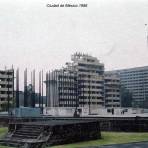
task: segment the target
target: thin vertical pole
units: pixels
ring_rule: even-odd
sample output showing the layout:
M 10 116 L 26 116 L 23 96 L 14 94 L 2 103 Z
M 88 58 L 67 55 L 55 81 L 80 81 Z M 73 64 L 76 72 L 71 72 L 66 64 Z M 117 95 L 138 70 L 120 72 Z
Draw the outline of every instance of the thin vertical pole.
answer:
M 27 106 L 32 107 L 33 107 L 33 72 L 31 70 L 31 88 L 30 93 L 32 94 L 29 94 L 29 99 L 28 102 L 29 100 L 29 105 Z
M 50 74 L 51 74 L 49 70 L 49 83 L 48 81 L 49 87 L 49 96 L 48 100 L 49 98 L 48 102 L 49 100 L 48 106 L 52 107 L 51 106 L 51 99 L 50 86 L 50 81 L 51 83 Z
M 66 108 L 68 105 L 68 93 L 66 80 L 67 79 L 66 72 L 64 77 L 65 85 L 65 90 L 66 98 L 65 96 Z
M 43 94 L 44 96 L 43 89 L 43 69 L 42 72 L 42 115 L 43 113 L 43 96 L 44 98 Z
M 72 99 L 70 98 L 72 98 L 71 94 L 72 96 L 71 91 L 71 86 L 72 88 L 71 81 L 71 70 L 69 73 L 69 89 L 70 101 L 70 107 L 72 107 Z
M 55 101 L 54 88 L 54 71 L 52 71 L 52 77 L 51 75 L 52 79 L 52 82 L 51 80 L 52 84 L 52 107 L 56 107 L 53 105 L 55 105 Z
M 14 96 L 14 68 L 12 66 L 13 74 L 13 109 L 15 106 L 14 101 L 15 103 Z
M 68 108 L 68 77 L 66 72 L 65 75 L 65 80 L 66 92 L 66 105 Z
M 58 75 L 58 106 L 60 107 L 61 94 L 62 87 L 61 86 L 61 72 L 59 72 Z
M 47 91 L 48 87 L 48 73 L 46 71 L 46 101 L 45 105 L 47 108 L 47 99 L 48 89 Z
M 33 70 L 32 75 L 32 89 L 31 93 L 32 91 L 31 101 L 31 105 L 34 109 L 35 105 L 35 70 Z
M 80 104 L 82 108 L 83 106 L 83 82 L 82 84 L 83 80 L 82 79 L 82 75 L 80 75 L 80 99 L 82 100 L 78 101 L 82 103 Z
M 53 71 L 53 80 L 54 92 L 53 90 L 54 98 L 54 107 L 56 107 L 56 97 L 55 92 L 56 94 L 55 87 L 56 89 L 55 76 L 55 71 Z
M 61 80 L 61 93 L 60 106 L 63 107 L 63 100 L 64 96 L 63 98 L 64 94 L 64 90 L 63 92 L 64 88 L 64 81 L 63 76 L 64 78 L 64 73 L 62 69 Z
M 77 113 L 78 103 L 78 74 L 75 74 L 74 81 L 74 88 L 76 97 L 75 108 L 74 117 L 77 117 Z
M 59 107 L 59 103 L 58 92 L 59 92 L 58 89 L 58 76 L 57 72 L 58 74 L 57 70 L 55 74 L 57 75 L 55 75 L 56 79 L 55 81 L 56 83 L 56 106 Z
M 16 106 L 18 109 L 19 105 L 19 69 L 17 69 L 16 72 Z
M 25 69 L 24 74 L 24 107 L 28 107 L 28 98 L 27 85 L 27 69 Z
M 66 80 L 66 74 L 64 72 L 64 89 L 65 99 L 64 100 L 65 104 L 64 102 L 66 108 L 67 106 L 67 93 Z
M 82 96 L 81 95 L 81 73 L 79 76 L 78 87 L 79 85 L 78 90 L 78 98 L 81 100 Z M 81 103 L 81 104 L 78 105 L 82 107 L 82 105 L 82 101 L 80 101 L 78 102 Z
M 90 108 L 90 74 L 89 77 L 89 115 L 91 113 Z
M 69 91 L 70 88 L 70 84 L 69 86 L 70 82 L 69 73 L 67 73 L 67 86 L 68 92 L 67 90 L 68 96 L 68 107 L 70 107 L 70 89 Z
M 83 108 L 84 106 L 84 96 L 85 98 L 84 93 L 84 81 L 85 81 L 83 77 Z
M 62 71 L 60 71 L 59 76 L 59 106 L 61 106 L 62 93 L 62 88 L 63 90 L 62 85 Z
M 76 89 L 77 101 L 76 105 L 77 107 L 75 108 L 78 108 L 79 98 L 78 90 L 79 88 L 78 89 L 79 83 L 78 79 L 79 81 L 78 76 L 78 75 L 77 73 L 76 80 L 77 80 L 76 83 L 77 81 L 76 85 Z
M 73 103 L 73 107 L 75 107 L 76 103 L 75 105 L 76 101 L 75 88 L 75 76 L 73 72 L 73 76 L 72 87 L 72 97 Z
M 56 70 L 54 73 L 54 77 L 55 89 L 55 108 L 57 105 L 57 92 L 56 79 Z
M 73 72 L 73 85 L 72 83 L 73 87 L 73 106 L 76 107 L 76 98 L 75 85 L 75 74 Z
M 33 78 L 33 84 L 34 88 L 33 86 L 34 90 L 34 108 L 36 103 L 36 99 L 35 92 L 36 92 L 35 89 L 36 88 L 35 85 L 35 71 L 34 69 Z
M 65 97 L 64 96 L 64 70 L 62 70 L 62 95 L 61 104 L 63 108 L 64 106 L 64 101 L 63 101 Z
M 10 80 L 9 75 L 9 69 L 7 72 L 8 77 L 7 81 L 8 79 L 8 84 L 7 85 L 8 89 L 7 96 L 8 94 L 7 98 L 8 96 L 7 100 L 8 98 L 7 110 L 8 108 L 8 112 L 9 114 L 9 109 L 10 105 L 9 107 L 10 103 L 9 104 L 10 100 L 10 96 L 9 92 L 10 94 L 9 85 L 9 78 Z
M 67 106 L 66 105 L 65 100 L 66 95 L 65 94 L 65 78 L 64 69 L 63 72 L 63 99 L 62 97 L 63 107 Z
M 76 79 L 75 83 L 76 83 L 75 85 L 76 89 L 75 87 L 76 93 L 76 109 L 77 111 L 78 103 L 78 76 L 76 76 L 75 79 Z
M 41 70 L 39 73 L 39 109 L 41 106 Z

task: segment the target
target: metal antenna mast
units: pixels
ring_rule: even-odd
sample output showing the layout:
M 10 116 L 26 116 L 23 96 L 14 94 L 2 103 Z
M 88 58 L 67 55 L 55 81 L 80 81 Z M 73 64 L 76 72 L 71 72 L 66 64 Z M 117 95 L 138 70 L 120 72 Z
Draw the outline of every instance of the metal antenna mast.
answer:
M 146 24 L 145 23 L 146 33 L 146 43 L 148 49 L 148 25 Z

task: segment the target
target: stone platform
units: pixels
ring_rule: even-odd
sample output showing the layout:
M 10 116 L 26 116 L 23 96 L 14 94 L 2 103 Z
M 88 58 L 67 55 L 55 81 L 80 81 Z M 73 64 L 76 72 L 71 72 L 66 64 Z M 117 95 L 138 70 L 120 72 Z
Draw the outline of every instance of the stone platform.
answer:
M 100 125 L 98 121 L 96 120 L 83 120 L 79 119 L 81 120 L 54 120 L 46 121 L 26 122 L 13 122 L 9 123 L 9 129 L 7 135 L 2 139 L 0 141 L 1 144 L 13 146 L 23 146 L 28 145 L 28 148 L 30 148 L 34 147 L 39 148 L 43 146 L 44 145 L 56 145 L 61 144 L 72 143 L 77 141 L 81 141 L 90 140 L 101 138 Z

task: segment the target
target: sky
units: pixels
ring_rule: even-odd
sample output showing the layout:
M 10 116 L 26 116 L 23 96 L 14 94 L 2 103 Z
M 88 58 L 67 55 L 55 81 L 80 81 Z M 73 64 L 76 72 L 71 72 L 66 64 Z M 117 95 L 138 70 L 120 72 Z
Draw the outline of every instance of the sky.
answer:
M 39 70 L 43 69 L 45 71 L 61 68 L 66 62 L 70 61 L 71 55 L 76 52 L 80 52 L 87 53 L 98 58 L 105 65 L 105 69 L 108 70 L 120 69 L 148 65 L 148 49 L 146 36 L 147 32 L 146 24 L 148 23 L 148 0 L 12 0 L 1 0 L 0 3 L 0 69 L 4 69 L 5 65 L 8 69 L 13 64 L 14 68 L 19 67 L 22 71 L 27 67 L 29 70 L 34 69 Z M 46 4 L 82 4 L 81 3 L 87 4 L 88 8 L 77 7 L 79 8 L 59 8 L 47 7 Z

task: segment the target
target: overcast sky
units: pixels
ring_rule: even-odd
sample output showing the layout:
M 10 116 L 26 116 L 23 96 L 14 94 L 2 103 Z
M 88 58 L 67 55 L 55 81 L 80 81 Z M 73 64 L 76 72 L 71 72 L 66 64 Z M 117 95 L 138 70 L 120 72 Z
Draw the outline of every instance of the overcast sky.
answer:
M 30 69 L 41 69 L 50 70 L 61 67 L 68 61 L 70 61 L 70 56 L 75 52 L 81 52 L 88 53 L 96 57 L 105 64 L 105 70 L 121 69 L 124 68 L 148 65 L 148 50 L 146 42 L 146 29 L 144 24 L 148 23 L 148 0 L 75 0 L 32 0 L 1 0 L 0 3 L 0 67 L 2 70 L 5 66 L 9 67 L 13 64 L 15 68 L 19 66 L 21 70 L 27 67 Z M 53 4 L 60 4 L 64 3 L 73 4 L 88 3 L 88 8 L 52 8 L 46 7 L 46 3 Z

